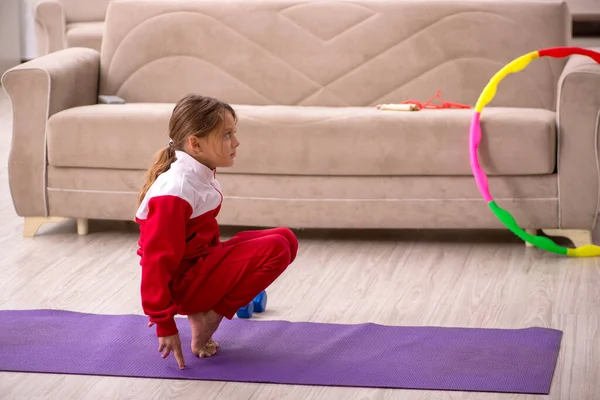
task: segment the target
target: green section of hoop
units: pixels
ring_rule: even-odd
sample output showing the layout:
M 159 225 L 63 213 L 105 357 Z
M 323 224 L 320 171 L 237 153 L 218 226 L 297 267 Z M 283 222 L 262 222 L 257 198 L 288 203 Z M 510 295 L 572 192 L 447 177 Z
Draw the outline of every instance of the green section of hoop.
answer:
M 487 204 L 499 220 L 511 231 L 517 236 L 523 240 L 539 248 L 561 255 L 567 255 L 567 248 L 558 245 L 551 240 L 545 237 L 530 235 L 518 226 L 514 218 L 508 212 L 501 208 L 492 200 Z

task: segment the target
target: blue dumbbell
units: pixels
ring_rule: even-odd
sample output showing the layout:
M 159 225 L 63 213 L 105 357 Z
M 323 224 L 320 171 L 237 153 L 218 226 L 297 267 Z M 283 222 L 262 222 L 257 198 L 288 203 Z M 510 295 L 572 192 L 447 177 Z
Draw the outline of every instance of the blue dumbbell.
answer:
M 261 313 L 265 311 L 267 302 L 267 296 L 266 291 L 263 291 L 253 299 L 253 301 L 244 307 L 240 308 L 236 314 L 239 318 L 246 319 L 251 318 L 254 312 Z
M 254 311 L 254 306 L 253 301 L 246 306 L 239 309 L 236 314 L 239 318 L 246 319 L 251 318 L 252 315 Z
M 260 313 L 264 312 L 266 310 L 267 300 L 267 295 L 266 291 L 264 291 L 257 295 L 253 301 L 254 309 L 255 312 Z

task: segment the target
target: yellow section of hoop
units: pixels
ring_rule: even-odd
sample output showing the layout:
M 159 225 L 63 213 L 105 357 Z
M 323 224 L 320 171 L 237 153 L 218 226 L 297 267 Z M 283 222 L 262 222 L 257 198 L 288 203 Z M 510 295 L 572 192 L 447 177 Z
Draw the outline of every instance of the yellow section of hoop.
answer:
M 575 248 L 567 248 L 567 255 L 571 257 L 596 257 L 600 256 L 600 246 L 589 244 L 591 245 L 586 245 Z
M 494 97 L 496 93 L 497 87 L 501 80 L 505 78 L 509 74 L 518 72 L 524 69 L 533 60 L 540 57 L 538 51 L 535 51 L 524 55 L 514 60 L 505 66 L 492 77 L 482 92 L 475 106 L 475 111 L 481 113 L 483 109 Z

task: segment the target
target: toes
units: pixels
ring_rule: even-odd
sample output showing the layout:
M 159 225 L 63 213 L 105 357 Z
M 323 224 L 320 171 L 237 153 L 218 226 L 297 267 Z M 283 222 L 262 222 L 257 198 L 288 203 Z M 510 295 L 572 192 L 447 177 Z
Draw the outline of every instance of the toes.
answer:
M 210 357 L 216 354 L 219 347 L 219 343 L 215 341 L 212 338 L 208 340 L 208 341 L 205 345 L 199 348 L 192 348 L 193 353 L 200 358 Z
M 216 347 L 210 346 L 206 346 L 203 351 L 204 352 L 206 356 L 211 356 L 215 354 L 216 354 L 217 350 Z
M 196 355 L 200 358 L 205 358 L 210 357 L 216 353 L 216 350 L 215 352 L 211 352 L 211 351 L 204 349 L 206 350 L 202 350 Z
M 204 349 L 199 350 L 195 351 L 194 352 L 194 353 L 197 357 L 202 358 L 206 357 L 206 354 Z
M 211 357 L 217 353 L 217 347 L 213 346 L 206 345 L 205 347 L 200 350 L 193 352 L 200 358 Z

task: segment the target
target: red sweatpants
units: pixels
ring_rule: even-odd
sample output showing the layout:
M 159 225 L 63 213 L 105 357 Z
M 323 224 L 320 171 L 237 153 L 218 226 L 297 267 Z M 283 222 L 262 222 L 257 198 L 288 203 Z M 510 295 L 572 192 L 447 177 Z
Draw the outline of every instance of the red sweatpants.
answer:
M 178 304 L 178 314 L 187 315 L 212 310 L 228 319 L 232 319 L 238 309 L 247 305 L 261 292 L 271 285 L 287 268 L 295 259 L 298 247 L 297 239 L 291 230 L 284 228 L 241 232 L 222 244 L 204 258 L 199 259 L 172 288 Z

